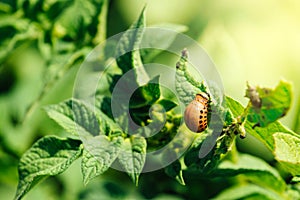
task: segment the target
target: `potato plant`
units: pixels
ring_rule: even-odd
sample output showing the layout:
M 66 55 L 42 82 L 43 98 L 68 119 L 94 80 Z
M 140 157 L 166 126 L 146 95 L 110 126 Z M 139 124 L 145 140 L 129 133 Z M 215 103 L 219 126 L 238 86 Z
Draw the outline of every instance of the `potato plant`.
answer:
M 118 39 L 117 43 L 106 42 L 106 31 L 108 4 L 107 0 L 46 1 L 20 1 L 8 4 L 13 15 L 7 15 L 0 25 L 2 31 L 12 30 L 12 34 L 1 37 L 1 45 L 0 58 L 2 62 L 15 51 L 28 43 L 36 45 L 47 66 L 45 73 L 46 77 L 41 92 L 16 123 L 25 123 L 41 102 L 47 93 L 73 66 L 84 63 L 83 58 L 90 58 L 88 54 L 97 45 L 96 57 L 89 69 L 98 77 L 97 84 L 88 96 L 91 101 L 81 97 L 74 88 L 73 97 L 54 104 L 43 105 L 43 111 L 64 130 L 67 136 L 48 135 L 40 138 L 21 156 L 18 166 L 19 181 L 14 199 L 21 199 L 42 180 L 63 173 L 78 159 L 81 164 L 81 169 L 83 184 L 88 186 L 92 180 L 100 179 L 113 169 L 128 174 L 134 188 L 144 191 L 138 198 L 153 198 L 161 192 L 168 191 L 175 197 L 185 199 L 300 199 L 300 138 L 298 134 L 288 129 L 277 120 L 285 116 L 290 108 L 293 94 L 291 84 L 282 80 L 273 88 L 257 86 L 245 82 L 245 98 L 249 99 L 246 106 L 219 91 L 217 86 L 191 72 L 190 49 L 184 47 L 178 52 L 177 59 L 171 67 L 175 73 L 170 73 L 175 90 L 168 89 L 162 82 L 161 75 L 151 76 L 145 66 L 162 53 L 164 49 L 142 48 L 148 35 L 144 8 L 136 21 Z M 269 163 L 258 157 L 240 152 L 236 146 L 237 137 L 244 138 L 250 136 L 256 138 L 267 147 L 274 157 L 274 163 Z M 167 48 L 176 43 L 176 37 L 156 34 L 157 41 L 149 40 Z M 195 106 L 189 107 L 189 113 L 184 111 L 197 95 L 202 93 L 207 94 L 207 107 Z M 185 29 L 181 25 L 167 25 L 163 28 L 175 30 L 179 35 Z M 191 123 L 198 124 L 203 119 L 200 131 L 191 130 L 185 125 Z M 120 192 L 120 199 L 132 198 L 124 191 Z M 159 178 L 163 176 L 165 180 L 164 190 L 156 189 L 163 184 Z M 87 192 L 77 199 L 90 199 Z M 96 189 L 89 194 L 101 195 L 101 191 Z M 150 175 L 154 177 L 156 186 L 152 186 Z M 149 195 L 144 190 L 152 190 Z

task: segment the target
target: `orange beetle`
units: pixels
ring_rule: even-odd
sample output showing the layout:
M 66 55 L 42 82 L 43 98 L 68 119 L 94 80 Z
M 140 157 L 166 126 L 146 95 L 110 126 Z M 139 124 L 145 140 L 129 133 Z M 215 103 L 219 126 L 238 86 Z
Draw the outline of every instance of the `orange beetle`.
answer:
M 191 131 L 199 133 L 203 131 L 207 128 L 208 124 L 208 113 L 209 99 L 209 95 L 203 92 L 196 94 L 196 96 L 194 100 L 186 107 L 184 115 L 184 119 L 187 126 Z

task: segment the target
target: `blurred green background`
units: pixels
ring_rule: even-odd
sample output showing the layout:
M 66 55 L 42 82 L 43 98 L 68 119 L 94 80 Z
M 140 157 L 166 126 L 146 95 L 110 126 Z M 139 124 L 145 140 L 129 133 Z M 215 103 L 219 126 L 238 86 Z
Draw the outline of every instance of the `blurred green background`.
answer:
M 189 29 L 186 34 L 198 41 L 212 58 L 222 78 L 226 94 L 245 104 L 247 100 L 244 97 L 247 80 L 250 84 L 274 87 L 281 78 L 293 82 L 294 95 L 293 104 L 287 115 L 282 119 L 282 123 L 295 131 L 300 133 L 300 127 L 298 127 L 300 103 L 299 99 L 300 91 L 300 2 L 295 0 L 238 1 L 222 0 L 191 0 L 181 1 L 153 0 L 149 1 L 135 0 L 111 0 L 108 15 L 108 37 L 127 29 L 138 16 L 143 7 L 147 4 L 146 18 L 147 24 L 151 25 L 164 22 L 177 23 L 186 25 Z M 45 135 L 53 134 L 61 136 L 65 134 L 56 124 L 47 117 L 41 108 L 47 104 L 57 103 L 72 96 L 72 88 L 78 66 L 71 69 L 59 82 L 54 85 L 30 118 L 23 124 L 17 123 L 30 103 L 36 99 L 42 87 L 45 65 L 37 50 L 31 46 L 23 46 L 4 60 L 0 69 L 0 199 L 12 199 L 17 186 L 18 177 L 17 172 L 18 159 L 37 139 Z M 139 188 L 135 188 L 126 175 L 112 170 L 94 181 L 86 187 L 83 186 L 80 171 L 80 162 L 75 162 L 71 168 L 61 175 L 46 180 L 28 194 L 24 199 L 99 199 L 97 195 L 101 194 L 103 199 L 112 199 L 121 198 L 125 196 L 129 199 L 156 198 L 166 199 L 166 194 L 179 193 L 184 196 L 189 190 L 185 187 L 179 185 L 161 172 L 153 172 L 153 174 L 162 177 L 159 183 L 151 178 L 151 174 L 142 174 Z M 242 151 L 249 152 L 270 161 L 272 157 L 260 143 L 249 137 L 238 144 Z M 199 183 L 198 189 L 205 193 L 204 187 L 205 183 Z M 0 37 L 4 37 L 6 33 L 0 33 Z M 176 199 L 173 194 L 171 199 Z M 151 184 L 151 190 L 147 187 Z

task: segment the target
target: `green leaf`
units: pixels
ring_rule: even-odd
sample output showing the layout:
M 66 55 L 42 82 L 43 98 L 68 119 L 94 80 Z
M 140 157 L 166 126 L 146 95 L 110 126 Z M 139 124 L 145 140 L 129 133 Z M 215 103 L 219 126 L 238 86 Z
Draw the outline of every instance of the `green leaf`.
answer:
M 175 161 L 166 167 L 165 168 L 165 173 L 169 176 L 173 178 L 179 183 L 182 185 L 185 185 L 185 182 L 183 177 L 182 168 L 181 164 L 179 160 L 175 160 Z
M 159 81 L 159 76 L 156 76 L 146 84 L 139 87 L 133 92 L 133 90 L 129 89 L 130 86 L 123 84 L 119 87 L 117 87 L 117 91 L 112 96 L 110 104 L 114 111 L 114 118 L 118 123 L 122 124 L 123 129 L 126 130 L 127 124 L 122 123 L 124 115 L 128 119 L 128 115 L 130 111 L 131 118 L 134 122 L 138 124 L 145 123 L 149 118 L 149 110 L 154 103 L 161 97 Z
M 246 92 L 246 97 L 250 98 L 251 106 L 248 111 L 248 121 L 255 123 L 255 126 L 259 126 L 264 127 L 282 117 L 285 115 L 290 107 L 291 103 L 292 94 L 291 87 L 290 83 L 285 82 L 281 80 L 275 89 L 264 88 L 258 87 L 255 88 L 248 85 L 248 88 Z
M 264 144 L 272 151 L 276 158 L 288 172 L 290 172 L 294 175 L 300 175 L 299 167 L 300 161 L 297 153 L 298 153 L 300 148 L 299 145 L 299 137 L 297 134 L 286 128 L 279 122 L 275 122 L 271 123 L 266 127 L 257 127 L 253 128 L 252 124 L 246 121 L 245 126 L 246 131 L 258 139 Z M 226 97 L 226 101 L 228 106 L 231 110 L 235 117 L 242 115 L 244 109 L 241 104 L 234 100 L 229 97 Z
M 28 43 L 37 38 L 38 32 L 37 34 L 37 29 L 36 25 L 32 24 L 27 20 L 13 19 L 6 19 L 8 20 L 7 25 L 5 23 L 3 24 L 7 27 L 1 27 L 0 32 L 5 34 L 7 31 L 7 33 L 6 37 L 1 37 L 0 42 L 1 42 L 0 51 L 0 63 L 1 63 L 11 54 L 18 48 L 22 46 L 27 43 Z M 15 25 L 14 26 L 9 23 L 15 23 Z M 9 35 L 12 34 L 14 35 Z
M 199 159 L 199 150 L 203 142 L 206 138 L 207 136 L 203 134 L 200 134 L 196 136 L 191 146 L 187 152 L 186 153 L 184 158 L 185 164 L 188 167 L 192 165 L 197 163 Z M 201 169 L 201 166 L 200 167 Z
M 87 26 L 92 23 L 93 17 L 96 16 L 96 8 L 91 1 L 80 0 L 76 0 L 71 2 L 72 4 L 66 8 L 63 12 L 59 17 L 54 26 L 54 32 L 53 30 L 54 35 L 61 37 L 68 37 L 73 39 L 74 40 L 76 39 L 83 40 L 84 38 L 85 31 L 87 31 Z
M 159 76 L 157 76 L 152 79 L 146 84 L 140 87 L 133 93 L 131 98 L 129 107 L 132 108 L 139 108 L 144 106 L 151 105 L 155 102 L 160 98 L 160 94 Z
M 50 3 L 48 0 L 47 3 L 45 2 L 47 5 L 48 6 L 44 6 L 43 9 L 42 13 L 40 13 L 38 14 L 43 16 L 39 18 L 44 22 L 44 23 L 49 21 L 47 21 L 46 21 L 45 17 L 50 21 L 54 21 L 69 7 L 73 5 L 69 2 L 65 1 L 54 1 Z
M 54 120 L 67 131 L 73 134 L 78 135 L 86 136 L 93 135 L 99 135 L 100 131 L 99 122 L 96 116 L 89 107 L 82 102 L 78 100 L 74 99 L 70 99 L 59 104 L 46 106 L 45 109 L 50 118 Z
M 256 127 L 254 130 L 252 127 L 249 123 L 246 123 L 245 128 L 247 132 L 254 136 L 261 141 L 272 151 L 274 151 L 275 146 L 274 145 L 274 139 L 272 135 L 277 132 L 284 132 L 291 135 L 296 135 L 292 131 L 288 129 L 279 122 L 277 121 L 268 125 L 268 126 L 264 128 Z
M 100 95 L 96 95 L 95 102 L 95 107 L 100 111 L 110 118 L 113 119 L 113 116 L 111 108 L 111 98 L 106 96 Z
M 300 187 L 299 183 L 291 185 L 290 184 L 291 188 L 290 186 L 286 193 L 286 197 L 287 195 L 286 199 L 300 199 Z
M 166 99 L 160 99 L 157 103 L 161 105 L 165 110 L 167 112 L 169 111 L 178 105 L 178 104 L 170 100 Z
M 0 5 L 0 10 L 1 14 L 7 13 L 5 14 L 7 14 L 11 12 L 13 8 L 12 9 L 12 5 L 8 5 L 12 3 L 10 2 L 1 2 Z
M 226 106 L 228 107 L 235 118 L 239 116 L 244 112 L 244 108 L 239 102 L 228 96 L 226 96 Z
M 145 129 L 148 128 L 148 136 L 146 130 L 144 133 L 147 138 L 147 150 L 157 150 L 168 145 L 169 148 L 173 149 L 173 147 L 177 149 L 179 148 L 186 148 L 191 142 L 191 138 L 187 136 L 185 132 L 178 131 L 182 121 L 182 115 L 171 112 L 165 113 L 161 106 L 154 105 L 151 109 L 152 109 L 150 122 Z
M 275 143 L 275 148 L 274 152 L 276 160 L 279 161 L 282 166 L 289 172 L 293 175 L 296 176 L 300 176 L 300 139 L 299 135 L 298 137 L 284 133 L 279 132 L 274 134 L 273 135 Z
M 80 156 L 81 156 L 82 150 L 80 147 L 81 143 L 79 140 L 69 139 L 62 139 L 55 136 L 47 136 L 37 141 L 21 158 L 18 168 L 19 176 L 19 182 L 16 194 L 15 199 L 21 199 L 30 189 L 47 176 L 51 176 L 59 174 L 63 172 Z
M 134 76 L 132 80 L 131 77 L 127 80 L 132 82 L 135 79 L 139 86 L 140 85 L 146 84 L 149 80 L 148 74 L 146 72 L 143 66 L 140 55 L 139 48 L 140 43 L 143 35 L 145 24 L 144 13 L 145 9 L 144 8 L 140 16 L 136 22 L 132 24 L 132 25 L 122 36 L 118 44 L 116 53 L 117 61 L 118 66 L 120 67 L 123 73 L 124 74 L 129 71 L 133 69 L 134 71 Z
M 225 190 L 217 196 L 212 199 L 217 200 L 228 200 L 228 198 L 229 196 L 231 200 L 246 199 L 250 199 L 269 200 L 282 200 L 286 199 L 284 198 L 276 193 L 276 192 L 269 190 L 253 184 L 249 184 L 245 185 L 239 185 Z
M 179 158 L 178 160 L 178 156 L 175 150 L 173 149 L 168 149 L 164 152 L 163 157 L 164 155 L 163 159 L 166 160 L 176 160 L 166 167 L 165 168 L 165 173 L 169 176 L 173 178 L 178 181 L 181 185 L 185 185 L 185 182 L 183 176 L 183 172 L 182 172 L 184 164 L 183 161 L 183 159 Z
M 119 161 L 121 165 L 128 174 L 132 180 L 137 186 L 138 184 L 138 180 L 140 173 L 141 173 L 145 163 L 146 155 L 146 150 L 147 144 L 145 138 L 133 135 L 129 138 L 125 139 L 123 144 L 121 148 L 122 148 L 122 150 L 119 155 L 118 157 L 118 161 Z
M 279 122 L 277 121 L 269 124 L 268 126 L 264 127 L 257 127 L 253 128 L 252 123 L 247 122 L 246 120 L 245 126 L 246 132 L 249 133 L 259 140 L 264 144 L 272 151 L 274 151 L 274 139 L 272 135 L 277 132 L 283 132 L 291 135 L 295 135 L 297 134 L 293 132 L 285 127 Z M 242 115 L 244 112 L 244 107 L 238 102 L 227 96 L 226 99 L 226 104 L 231 111 L 234 116 L 234 117 L 238 117 Z
M 194 99 L 195 95 L 196 94 L 202 91 L 202 92 L 206 92 L 206 88 L 203 83 L 201 83 L 195 80 L 190 74 L 187 70 L 188 62 L 187 63 L 188 53 L 186 49 L 182 51 L 182 54 L 179 60 L 176 65 L 175 86 L 177 92 L 179 96 L 180 101 L 187 105 Z
M 96 107 L 95 112 L 100 124 L 100 132 L 106 135 L 111 136 L 115 136 L 123 134 L 123 130 L 122 129 L 116 122 L 111 119 L 112 115 L 110 109 L 110 98 L 103 96 L 98 95 L 96 98 L 95 107 Z M 106 113 L 108 112 L 109 114 L 107 115 Z
M 120 152 L 123 141 L 123 137 L 114 137 L 110 140 L 107 136 L 101 135 L 100 136 L 92 137 L 87 138 L 84 143 L 84 147 L 82 163 L 82 170 L 84 182 L 85 186 L 92 179 L 108 170 L 108 169 L 118 156 Z
M 300 176 L 296 176 L 292 178 L 291 182 L 298 183 L 296 182 L 300 182 Z
M 207 174 L 214 170 L 219 162 L 220 158 L 221 152 L 218 152 L 219 148 L 218 149 L 215 143 L 215 137 L 213 137 L 213 134 L 200 134 L 195 137 L 195 139 L 191 146 L 185 155 L 184 160 L 185 165 L 188 167 L 188 170 L 200 172 L 199 173 Z M 201 158 L 200 157 L 200 149 L 204 150 L 208 148 L 208 150 L 210 146 L 205 146 L 208 145 L 213 145 L 213 148 L 209 151 L 205 157 Z
M 242 175 L 248 180 L 254 183 L 263 187 L 267 187 L 277 192 L 282 193 L 285 191 L 286 187 L 285 181 L 283 180 L 278 172 L 261 159 L 245 154 L 239 154 L 237 161 L 233 162 L 228 160 L 221 162 L 217 169 L 214 173 L 214 175 L 219 176 L 225 176 L 225 177 L 229 176 Z
M 94 17 L 94 21 L 96 21 L 92 24 L 97 24 L 97 29 L 96 34 L 93 39 L 93 43 L 97 45 L 98 44 L 102 42 L 106 39 L 106 32 L 107 20 L 107 16 L 109 0 L 99 0 L 99 3 L 96 4 L 97 12 L 97 17 Z M 101 9 L 98 8 L 101 7 Z M 98 5 L 99 4 L 101 5 Z
M 152 61 L 156 56 L 160 54 L 163 50 L 167 50 L 171 45 L 176 38 L 176 36 L 180 33 L 187 31 L 188 27 L 187 27 L 183 25 L 175 24 L 159 24 L 148 27 L 143 36 L 142 42 L 142 46 L 148 48 L 144 48 L 140 50 L 141 58 L 142 56 L 143 63 L 148 63 Z
M 70 42 L 58 41 L 52 46 L 51 51 L 47 51 L 47 47 L 49 47 L 50 46 L 46 43 L 40 43 L 39 45 L 39 49 L 40 51 L 45 53 L 44 57 L 45 55 L 48 64 L 45 73 L 44 85 L 43 92 L 47 91 L 47 90 L 61 78 L 65 75 L 65 73 L 73 67 L 74 67 L 76 62 L 84 59 L 85 56 L 91 51 L 91 47 L 84 47 L 77 50 L 76 48 L 78 48 L 75 44 Z

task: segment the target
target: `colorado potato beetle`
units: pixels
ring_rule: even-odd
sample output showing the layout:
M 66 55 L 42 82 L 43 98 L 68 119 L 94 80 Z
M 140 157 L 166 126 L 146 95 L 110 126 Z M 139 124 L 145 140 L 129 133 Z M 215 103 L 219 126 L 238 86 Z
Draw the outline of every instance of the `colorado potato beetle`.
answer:
M 186 107 L 184 115 L 184 118 L 186 125 L 191 131 L 199 133 L 203 131 L 207 128 L 208 124 L 208 113 L 209 99 L 209 95 L 203 92 L 196 94 L 196 96 L 194 100 Z

